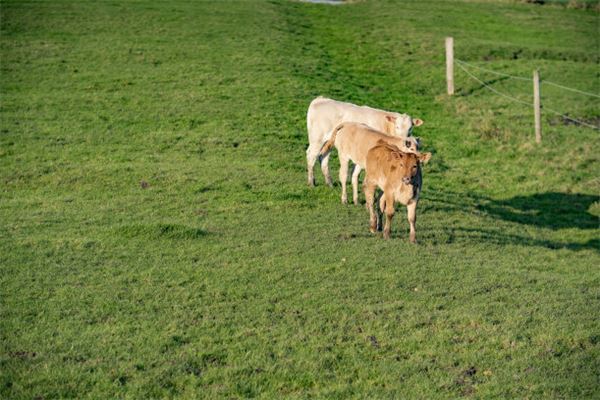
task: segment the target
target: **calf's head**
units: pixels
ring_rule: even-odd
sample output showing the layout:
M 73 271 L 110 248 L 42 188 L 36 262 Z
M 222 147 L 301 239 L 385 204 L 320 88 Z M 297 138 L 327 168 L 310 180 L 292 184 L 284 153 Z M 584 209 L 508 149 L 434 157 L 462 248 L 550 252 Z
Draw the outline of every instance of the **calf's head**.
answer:
M 386 115 L 386 120 L 394 125 L 393 131 L 387 133 L 404 137 L 411 136 L 413 127 L 417 127 L 423 125 L 423 120 L 416 118 L 414 119 L 407 114 Z
M 393 163 L 391 169 L 392 171 L 397 170 L 398 176 L 403 184 L 413 184 L 413 181 L 418 171 L 419 162 L 427 163 L 431 157 L 431 153 L 419 153 L 415 154 L 396 151 L 390 151 L 390 161 Z

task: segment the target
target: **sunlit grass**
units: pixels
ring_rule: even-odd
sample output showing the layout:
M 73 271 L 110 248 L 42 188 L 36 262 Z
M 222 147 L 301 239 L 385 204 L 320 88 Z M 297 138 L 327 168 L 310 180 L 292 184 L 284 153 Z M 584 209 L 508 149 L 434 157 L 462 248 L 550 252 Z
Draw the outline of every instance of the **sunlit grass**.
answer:
M 561 123 L 544 112 L 543 144 L 534 144 L 532 109 L 494 95 L 457 70 L 455 97 L 445 95 L 444 36 L 455 36 L 457 59 L 521 77 L 539 68 L 544 79 L 597 93 L 597 11 L 505 2 L 424 2 L 362 1 L 334 7 L 289 1 L 251 2 L 1 2 L 0 37 L 0 396 L 6 398 L 455 398 L 461 396 L 489 398 L 592 398 L 598 396 L 600 280 L 598 131 Z M 426 120 L 415 132 L 434 157 L 426 167 L 417 225 L 418 246 L 409 245 L 405 211 L 398 211 L 390 241 L 369 234 L 366 208 L 340 205 L 340 187 L 326 188 L 317 167 L 317 188 L 305 187 L 306 107 L 317 94 L 404 112 Z M 597 101 L 543 87 L 543 103 L 577 118 L 598 119 Z M 529 83 L 509 80 L 491 83 L 500 90 L 526 100 L 532 91 Z

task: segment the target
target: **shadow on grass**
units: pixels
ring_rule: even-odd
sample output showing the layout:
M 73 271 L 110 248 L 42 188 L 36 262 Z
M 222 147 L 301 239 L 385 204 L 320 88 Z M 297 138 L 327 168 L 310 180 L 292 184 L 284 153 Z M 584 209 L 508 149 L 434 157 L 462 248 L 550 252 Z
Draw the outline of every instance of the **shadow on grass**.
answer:
M 498 231 L 473 228 L 463 228 L 459 227 L 454 231 L 471 240 L 476 240 L 499 245 L 506 245 L 517 244 L 525 246 L 532 246 L 545 247 L 551 249 L 558 249 L 581 250 L 590 249 L 600 252 L 600 239 L 591 239 L 584 243 L 572 242 L 561 242 L 543 239 L 539 239 L 523 236 L 503 233 Z
M 479 86 L 468 89 L 459 89 L 458 93 L 456 94 L 459 96 L 465 97 L 471 95 L 476 92 L 482 90 L 486 86 L 482 85 L 479 85 Z M 504 81 L 510 78 L 506 77 L 498 77 L 500 78 L 496 78 L 485 81 L 485 85 L 492 85 L 496 83 Z
M 600 196 L 594 195 L 553 192 L 539 193 L 531 195 L 517 196 L 503 200 L 497 200 L 484 196 L 471 194 L 464 195 L 453 192 L 436 190 L 428 192 L 427 199 L 433 202 L 432 208 L 436 210 L 463 211 L 474 209 L 495 219 L 552 230 L 572 229 L 591 230 L 600 228 L 600 219 L 589 211 L 592 205 L 600 201 Z M 498 228 L 483 229 L 458 227 L 449 236 L 448 241 L 453 241 L 452 236 L 458 234 L 496 244 L 518 244 L 540 246 L 550 248 L 565 248 L 573 250 L 590 249 L 600 251 L 600 238 L 591 239 L 584 243 L 572 242 L 560 242 L 504 233 Z
M 587 229 L 599 229 L 599 218 L 588 211 L 593 203 L 600 201 L 600 196 L 581 194 L 573 194 L 553 192 L 548 192 L 525 196 L 517 196 L 510 199 L 498 201 L 490 200 L 481 203 L 480 208 L 489 214 L 507 221 L 547 228 L 556 230 L 568 228 Z
M 588 212 L 593 203 L 600 202 L 600 196 L 596 195 L 552 192 L 521 196 L 517 196 L 503 200 L 497 200 L 484 196 L 473 194 L 462 194 L 440 190 L 428 191 L 427 197 L 431 202 L 443 204 L 446 208 L 454 210 L 464 210 L 468 208 L 475 208 L 493 217 L 507 221 L 555 230 L 570 228 L 585 229 L 600 229 L 600 218 Z M 440 207 L 434 206 L 438 210 Z
M 169 239 L 190 240 L 202 238 L 208 234 L 204 229 L 189 227 L 184 225 L 172 224 L 164 224 L 158 223 L 145 225 L 139 224 L 122 226 L 119 230 L 122 235 L 129 238 L 138 237 L 142 237 L 148 239 Z
M 417 228 L 417 235 L 418 243 L 423 243 L 438 244 L 443 243 L 447 244 L 464 241 L 471 242 L 485 243 L 502 246 L 509 245 L 535 246 L 553 249 L 583 250 L 590 249 L 600 252 L 600 239 L 591 239 L 584 243 L 572 242 L 562 242 L 535 238 L 505 233 L 499 230 L 475 228 L 456 227 L 451 229 L 444 229 L 442 233 L 438 232 L 432 233 L 425 228 L 421 229 Z M 370 233 L 366 224 L 364 230 L 359 233 L 342 233 L 337 236 L 337 240 L 342 241 L 359 239 L 360 240 L 369 239 L 384 240 L 381 232 L 374 234 Z M 409 244 L 408 224 L 403 220 L 399 222 L 394 221 L 393 230 L 391 236 L 392 241 L 396 240 Z

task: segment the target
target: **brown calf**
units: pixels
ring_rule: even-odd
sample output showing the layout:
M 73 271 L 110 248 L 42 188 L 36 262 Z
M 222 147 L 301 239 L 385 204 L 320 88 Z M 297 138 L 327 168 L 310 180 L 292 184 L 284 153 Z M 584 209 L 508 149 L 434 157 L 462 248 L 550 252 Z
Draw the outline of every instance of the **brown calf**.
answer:
M 395 201 L 407 206 L 408 220 L 410 224 L 410 243 L 416 243 L 416 209 L 422 184 L 422 179 L 420 167 L 420 162 L 426 163 L 431 157 L 431 153 L 414 154 L 401 152 L 399 148 L 380 139 L 376 146 L 368 150 L 366 164 L 366 174 L 363 186 L 366 198 L 366 205 L 370 214 L 370 229 L 372 233 L 376 233 L 378 216 L 375 211 L 374 201 L 375 191 L 378 186 L 383 192 L 379 205 L 381 210 L 386 216 L 383 238 L 389 239 L 391 231 L 391 223 L 395 210 Z
M 348 176 L 348 164 L 351 160 L 355 165 L 352 175 L 353 198 L 354 204 L 358 205 L 358 178 L 361 171 L 366 165 L 367 152 L 381 140 L 396 146 L 402 151 L 414 153 L 418 153 L 418 140 L 414 137 L 401 137 L 389 136 L 370 127 L 360 123 L 346 122 L 337 126 L 332 132 L 330 137 L 323 146 L 320 155 L 327 156 L 334 146 L 337 148 L 340 165 L 339 175 L 342 188 L 341 202 L 347 204 L 347 193 L 346 184 Z

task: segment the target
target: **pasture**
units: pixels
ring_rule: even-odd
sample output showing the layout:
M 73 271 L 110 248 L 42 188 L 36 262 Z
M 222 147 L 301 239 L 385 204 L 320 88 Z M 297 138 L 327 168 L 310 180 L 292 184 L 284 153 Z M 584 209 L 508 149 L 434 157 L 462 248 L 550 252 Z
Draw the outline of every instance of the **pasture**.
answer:
M 84 1 L 0 1 L 0 397 L 8 399 L 101 398 L 428 398 L 597 398 L 600 394 L 600 147 L 599 132 L 543 112 L 543 144 L 534 144 L 532 108 L 496 95 L 457 69 L 455 97 L 445 95 L 444 36 L 454 36 L 456 58 L 500 72 L 527 77 L 538 67 L 543 79 L 598 94 L 598 9 L 568 8 L 562 3 L 541 5 L 502 1 L 355 1 L 342 7 L 286 1 Z M 369 233 L 366 207 L 340 204 L 340 187 L 327 188 L 316 166 L 316 188 L 306 186 L 306 108 L 317 95 L 408 113 L 426 122 L 414 132 L 433 157 L 423 169 L 423 189 L 417 213 L 418 246 L 409 244 L 405 208 L 398 208 L 390 241 Z M 597 99 L 543 85 L 542 104 L 597 126 L 600 110 Z M 531 102 L 531 84 L 473 71 L 498 90 Z M 335 151 L 330 164 L 335 183 L 338 167 Z

